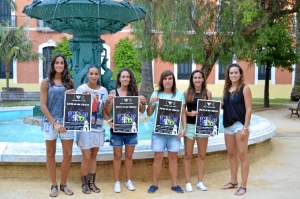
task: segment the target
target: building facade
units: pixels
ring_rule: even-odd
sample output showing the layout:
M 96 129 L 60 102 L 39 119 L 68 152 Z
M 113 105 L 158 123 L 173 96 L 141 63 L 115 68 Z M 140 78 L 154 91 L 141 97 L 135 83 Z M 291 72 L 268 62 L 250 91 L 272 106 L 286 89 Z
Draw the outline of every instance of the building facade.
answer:
M 51 53 L 57 42 L 61 42 L 63 35 L 70 39 L 72 35 L 61 33 L 57 33 L 45 26 L 42 20 L 31 19 L 22 12 L 24 6 L 32 3 L 32 0 L 28 0 L 16 1 L 17 7 L 16 11 L 13 12 L 5 0 L 0 0 L 0 18 L 1 22 L 8 19 L 11 21 L 11 26 L 19 26 L 24 23 L 28 23 L 28 38 L 34 41 L 34 50 L 44 55 L 45 59 L 36 62 L 22 63 L 15 61 L 11 64 L 11 86 L 22 86 L 29 90 L 39 90 L 39 84 L 45 76 L 51 60 Z M 177 81 L 178 89 L 183 90 L 187 89 L 189 74 L 195 69 L 201 69 L 201 65 L 196 64 L 192 61 L 188 63 L 174 63 L 164 62 L 158 58 L 158 59 L 152 61 L 153 71 L 153 83 L 157 85 L 161 72 L 168 69 L 174 72 Z M 295 72 L 282 71 L 281 69 L 272 68 L 270 83 L 270 98 L 289 98 L 295 77 Z M 236 62 L 242 66 L 245 72 L 246 83 L 250 85 L 254 97 L 263 98 L 265 68 L 239 60 L 233 58 L 232 62 Z M 101 37 L 105 42 L 104 46 L 107 50 L 107 56 L 109 59 L 107 66 L 113 70 L 115 64 L 112 58 L 114 54 L 115 47 L 119 40 L 126 37 L 132 38 L 134 36 L 129 25 L 121 31 L 115 34 L 109 35 L 102 35 Z M 224 83 L 224 77 L 225 67 L 216 63 L 210 75 L 207 79 L 208 87 L 212 92 L 214 97 L 221 97 Z M 0 62 L 0 86 L 3 87 L 5 83 L 5 73 L 3 64 Z

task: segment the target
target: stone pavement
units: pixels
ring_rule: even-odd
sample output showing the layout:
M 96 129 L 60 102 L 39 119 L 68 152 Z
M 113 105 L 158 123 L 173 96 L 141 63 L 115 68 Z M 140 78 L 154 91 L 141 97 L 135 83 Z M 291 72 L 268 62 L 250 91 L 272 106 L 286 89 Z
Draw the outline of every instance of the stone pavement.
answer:
M 204 175 L 204 184 L 208 187 L 208 191 L 204 192 L 197 190 L 195 186 L 197 178 L 196 176 L 192 176 L 192 183 L 194 186 L 194 192 L 179 194 L 170 190 L 170 180 L 163 180 L 159 181 L 159 188 L 157 192 L 153 194 L 148 194 L 147 190 L 151 182 L 134 181 L 137 191 L 131 192 L 127 190 L 122 181 L 122 193 L 117 194 L 113 192 L 113 180 L 110 182 L 101 182 L 101 178 L 96 181 L 101 190 L 99 194 L 93 193 L 89 195 L 81 193 L 81 184 L 79 180 L 75 182 L 73 181 L 68 182 L 69 187 L 76 193 L 71 197 L 66 195 L 60 191 L 58 198 L 72 198 L 76 199 L 87 198 L 93 199 L 94 198 L 129 198 L 133 199 L 148 198 L 171 198 L 169 199 L 184 198 L 248 198 L 252 199 L 269 198 L 292 199 L 300 198 L 300 163 L 299 159 L 300 149 L 300 119 L 295 116 L 289 118 L 290 112 L 287 107 L 278 109 L 272 109 L 253 113 L 268 119 L 277 125 L 277 133 L 272 139 L 272 151 L 263 159 L 250 165 L 250 172 L 248 180 L 247 193 L 243 196 L 234 196 L 235 189 L 221 190 L 218 188 L 230 180 L 230 175 L 229 170 L 224 170 L 217 172 Z M 1 179 L 0 184 L 0 198 L 29 198 L 50 198 L 48 195 L 50 188 L 50 181 L 44 181 L 37 179 L 18 179 L 16 175 L 16 178 L 9 178 Z M 178 184 L 184 188 L 185 184 L 184 179 L 179 179 Z M 292 103 L 287 106 L 294 107 L 296 103 Z

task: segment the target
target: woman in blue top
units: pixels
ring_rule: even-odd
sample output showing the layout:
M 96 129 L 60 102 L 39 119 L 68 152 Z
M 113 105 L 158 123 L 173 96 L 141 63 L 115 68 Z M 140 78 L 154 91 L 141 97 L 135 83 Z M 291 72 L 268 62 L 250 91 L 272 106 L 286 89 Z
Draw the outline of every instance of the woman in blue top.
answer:
M 244 84 L 244 76 L 242 68 L 237 64 L 230 64 L 226 70 L 225 75 L 225 83 L 223 93 L 223 121 L 225 137 L 225 142 L 229 160 L 230 166 L 231 175 L 231 179 L 229 183 L 225 184 L 221 189 L 226 189 L 237 188 L 238 158 L 239 157 L 241 164 L 241 173 L 242 178 L 241 185 L 234 194 L 238 195 L 242 195 L 246 193 L 246 188 L 249 171 L 249 162 L 247 154 L 248 150 L 248 141 L 249 135 L 251 128 L 250 123 L 252 107 L 252 96 L 251 91 L 248 85 Z
M 42 130 L 44 134 L 46 145 L 46 161 L 47 169 L 52 183 L 50 195 L 52 197 L 56 197 L 58 194 L 58 190 L 56 178 L 56 163 L 55 159 L 56 147 L 56 141 L 59 136 L 62 144 L 63 158 L 61 168 L 61 177 L 60 190 L 64 192 L 68 195 L 73 195 L 73 193 L 66 184 L 67 179 L 71 164 L 74 133 L 70 131 L 68 133 L 63 125 L 64 99 L 65 93 L 74 93 L 74 85 L 73 81 L 70 76 L 68 69 L 67 64 L 65 57 L 61 54 L 57 54 L 52 58 L 51 65 L 49 69 L 48 77 L 42 81 L 40 91 L 40 98 L 41 110 L 44 115 L 42 122 Z
M 161 75 L 158 85 L 159 89 L 153 93 L 147 107 L 147 115 L 150 116 L 153 114 L 156 115 L 157 111 L 158 99 L 171 99 L 178 100 L 182 101 L 182 112 L 181 116 L 182 120 L 182 129 L 177 136 L 173 135 L 160 134 L 154 132 L 152 135 L 152 142 L 151 147 L 154 152 L 154 160 L 152 168 L 153 183 L 148 190 L 148 193 L 154 193 L 158 188 L 158 181 L 161 170 L 162 162 L 164 155 L 165 148 L 168 150 L 169 170 L 171 177 L 172 185 L 171 190 L 179 193 L 183 193 L 183 191 L 177 183 L 177 173 L 178 169 L 177 160 L 177 156 L 180 149 L 181 137 L 183 137 L 186 131 L 186 116 L 185 109 L 186 109 L 184 96 L 182 92 L 176 89 L 176 84 L 174 75 L 172 71 L 166 69 Z

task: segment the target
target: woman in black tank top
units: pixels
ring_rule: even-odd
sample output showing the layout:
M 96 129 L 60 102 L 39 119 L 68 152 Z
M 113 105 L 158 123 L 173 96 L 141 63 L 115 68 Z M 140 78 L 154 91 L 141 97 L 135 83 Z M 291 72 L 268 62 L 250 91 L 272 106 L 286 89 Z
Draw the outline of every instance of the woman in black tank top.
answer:
M 196 186 L 199 190 L 205 191 L 207 190 L 202 181 L 204 173 L 206 157 L 206 153 L 208 141 L 208 136 L 210 135 L 204 137 L 200 137 L 196 136 L 195 131 L 196 115 L 198 114 L 197 109 L 197 99 L 204 99 L 211 100 L 212 96 L 211 92 L 206 88 L 206 81 L 204 73 L 202 70 L 194 70 L 191 74 L 189 80 L 189 85 L 188 89 L 184 92 L 186 103 L 187 108 L 186 112 L 187 122 L 187 129 L 186 133 L 184 137 L 184 146 L 185 150 L 184 161 L 184 170 L 186 182 L 186 192 L 192 192 L 193 190 L 190 179 L 191 165 L 191 161 L 192 159 L 195 140 L 197 141 L 198 157 L 198 162 L 197 166 L 198 174 L 198 178 Z
M 249 171 L 249 162 L 247 153 L 248 151 L 249 126 L 250 122 L 252 106 L 252 98 L 251 91 L 248 85 L 244 85 L 244 76 L 242 68 L 237 64 L 230 64 L 226 70 L 225 75 L 225 83 L 223 93 L 223 110 L 223 122 L 225 129 L 224 131 L 225 135 L 225 141 L 230 165 L 231 177 L 230 182 L 224 185 L 221 189 L 229 189 L 238 187 L 237 179 L 238 171 L 238 157 L 239 157 L 241 164 L 242 181 L 240 186 L 235 193 L 235 195 L 242 195 L 246 193 L 246 188 Z

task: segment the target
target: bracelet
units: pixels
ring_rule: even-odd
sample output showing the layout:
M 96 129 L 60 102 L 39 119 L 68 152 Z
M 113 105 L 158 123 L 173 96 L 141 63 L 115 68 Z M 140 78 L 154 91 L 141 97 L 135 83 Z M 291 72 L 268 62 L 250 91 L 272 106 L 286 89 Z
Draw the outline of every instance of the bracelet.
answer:
M 106 121 L 108 122 L 108 123 L 113 121 L 113 119 L 110 119 Z
M 146 103 L 142 102 L 141 103 L 142 105 L 146 105 Z
M 52 124 L 54 127 L 55 123 L 56 123 L 58 122 L 54 121 Z
M 248 130 L 248 128 L 246 127 L 242 128 L 245 130 Z

